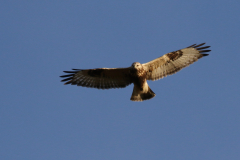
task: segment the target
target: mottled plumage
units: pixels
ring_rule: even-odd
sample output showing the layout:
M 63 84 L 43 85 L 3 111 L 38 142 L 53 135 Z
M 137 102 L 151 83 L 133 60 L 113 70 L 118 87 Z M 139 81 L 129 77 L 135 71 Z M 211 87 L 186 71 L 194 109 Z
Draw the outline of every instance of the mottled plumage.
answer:
M 203 54 L 204 52 L 208 52 L 212 50 L 204 50 L 211 46 L 202 47 L 205 43 L 197 45 L 195 44 L 186 48 L 176 51 L 168 53 L 156 59 L 144 64 L 138 62 L 134 62 L 130 67 L 126 68 L 109 68 L 85 69 L 73 69 L 73 71 L 63 71 L 70 74 L 59 76 L 66 79 L 61 80 L 67 84 L 77 85 L 79 86 L 96 88 L 101 89 L 119 88 L 123 88 L 127 86 L 132 83 L 134 84 L 133 92 L 131 98 L 132 101 L 141 101 L 153 98 L 155 94 L 149 87 L 146 80 L 157 80 L 169 75 L 173 74 L 186 67 L 204 56 L 206 56 L 209 54 Z

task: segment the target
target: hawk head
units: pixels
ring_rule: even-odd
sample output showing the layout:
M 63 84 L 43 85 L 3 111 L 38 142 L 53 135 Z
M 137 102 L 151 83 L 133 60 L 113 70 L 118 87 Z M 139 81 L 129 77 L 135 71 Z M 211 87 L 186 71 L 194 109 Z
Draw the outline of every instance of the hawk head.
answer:
M 137 70 L 141 70 L 143 68 L 142 64 L 138 62 L 134 62 L 131 66 L 132 69 Z

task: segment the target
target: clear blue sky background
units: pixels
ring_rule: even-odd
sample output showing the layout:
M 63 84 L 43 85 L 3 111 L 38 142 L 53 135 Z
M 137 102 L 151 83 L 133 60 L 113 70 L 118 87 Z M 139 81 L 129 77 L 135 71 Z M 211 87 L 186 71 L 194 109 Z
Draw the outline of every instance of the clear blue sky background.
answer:
M 1 72 L 0 89 L 0 157 L 4 160 L 70 160 L 75 159 L 94 160 L 144 160 L 148 159 L 179 160 L 234 160 L 240 158 L 240 70 L 239 60 L 240 33 L 240 1 L 234 0 L 209 0 L 201 1 L 187 0 L 183 1 L 175 0 L 127 0 L 116 1 L 110 0 L 92 1 L 13 1 L 0 1 L 0 68 Z M 150 81 L 148 83 L 157 96 L 150 100 L 139 103 L 130 101 L 133 85 L 123 89 L 100 90 L 61 84 L 59 76 L 63 74 L 63 70 L 74 68 L 84 69 L 106 67 L 128 67 L 134 62 L 144 63 L 161 56 L 166 53 L 180 49 L 196 43 L 202 43 L 203 41 L 212 46 L 210 56 L 204 58 L 174 75 L 154 82 Z

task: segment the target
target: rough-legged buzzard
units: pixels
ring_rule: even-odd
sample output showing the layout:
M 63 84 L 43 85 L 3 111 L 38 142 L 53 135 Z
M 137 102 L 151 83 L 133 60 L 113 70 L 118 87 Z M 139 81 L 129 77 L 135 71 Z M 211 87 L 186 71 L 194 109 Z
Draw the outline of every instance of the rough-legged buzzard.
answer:
M 66 78 L 61 81 L 66 83 L 64 84 L 70 84 L 79 86 L 95 88 L 99 89 L 122 88 L 126 87 L 132 83 L 134 84 L 133 92 L 131 98 L 132 101 L 141 101 L 153 98 L 155 94 L 150 88 L 147 83 L 147 80 L 157 80 L 169 75 L 173 74 L 179 71 L 183 68 L 186 67 L 201 58 L 209 54 L 202 54 L 212 50 L 204 50 L 211 46 L 202 46 L 206 43 L 204 43 L 197 45 L 195 44 L 183 49 L 176 51 L 168 53 L 158 58 L 147 63 L 142 64 L 138 62 L 134 62 L 130 67 L 126 68 L 108 68 L 86 69 L 73 69 L 73 71 L 63 71 L 68 74 L 59 77 Z

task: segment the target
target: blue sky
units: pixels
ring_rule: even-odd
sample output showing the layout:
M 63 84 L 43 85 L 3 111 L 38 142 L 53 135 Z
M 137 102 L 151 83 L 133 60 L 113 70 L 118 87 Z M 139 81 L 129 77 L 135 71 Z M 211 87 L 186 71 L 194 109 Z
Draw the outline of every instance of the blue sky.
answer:
M 215 160 L 236 159 L 240 158 L 240 95 L 239 52 L 240 2 L 235 0 L 181 1 L 146 1 L 142 0 L 124 1 L 106 1 L 13 1 L 0 1 L 0 63 L 1 67 L 0 118 L 0 157 L 5 160 L 79 159 L 90 160 L 94 159 L 103 160 L 109 159 L 130 160 L 160 159 L 169 160 L 175 159 L 182 160 L 199 160 L 208 159 Z M 148 83 L 157 96 L 153 99 L 139 103 L 130 101 L 133 85 L 123 89 L 100 90 L 67 85 L 63 85 L 59 76 L 63 74 L 62 70 L 69 70 L 73 68 L 85 69 L 106 67 L 111 68 L 130 66 L 133 62 L 145 63 L 163 55 L 163 54 L 183 48 L 193 44 L 206 42 L 212 49 L 209 56 L 204 58 L 175 74 L 154 82 L 150 81 Z

